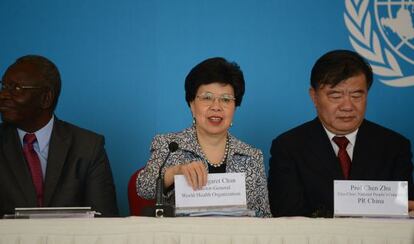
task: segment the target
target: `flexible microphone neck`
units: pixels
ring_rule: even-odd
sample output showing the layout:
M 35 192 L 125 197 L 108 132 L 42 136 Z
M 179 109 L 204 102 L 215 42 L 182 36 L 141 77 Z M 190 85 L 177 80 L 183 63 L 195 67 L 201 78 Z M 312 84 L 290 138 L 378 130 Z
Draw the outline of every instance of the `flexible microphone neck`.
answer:
M 173 141 L 169 143 L 168 148 L 169 149 L 168 153 L 161 166 L 160 167 L 159 171 L 158 178 L 161 178 L 162 176 L 162 170 L 164 167 L 166 163 L 170 156 L 170 154 L 178 150 L 178 146 L 179 147 L 177 143 Z
M 169 143 L 168 148 L 169 150 L 167 155 L 159 169 L 159 173 L 156 182 L 156 205 L 159 206 L 164 205 L 164 199 L 163 195 L 164 189 L 164 182 L 162 174 L 162 171 L 165 165 L 169 158 L 171 153 L 175 152 L 178 148 L 178 144 L 175 142 L 173 141 Z
M 165 204 L 164 199 L 164 178 L 162 174 L 162 171 L 171 154 L 179 149 L 177 142 L 170 142 L 168 146 L 169 151 L 159 169 L 158 176 L 156 180 L 155 196 L 156 202 L 155 206 L 146 206 L 143 208 L 142 215 L 152 217 L 175 217 L 175 210 L 173 206 L 169 204 Z

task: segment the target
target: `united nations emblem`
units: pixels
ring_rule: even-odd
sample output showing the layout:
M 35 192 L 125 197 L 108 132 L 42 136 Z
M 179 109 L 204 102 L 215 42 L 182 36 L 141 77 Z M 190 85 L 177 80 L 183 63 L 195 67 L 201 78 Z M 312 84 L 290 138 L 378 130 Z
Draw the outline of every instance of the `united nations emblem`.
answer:
M 379 76 L 379 80 L 385 84 L 396 87 L 401 87 L 414 86 L 414 77 L 413 73 L 414 59 L 414 0 L 375 0 L 370 2 L 369 0 L 345 0 L 345 7 L 346 11 L 344 15 L 345 24 L 350 34 L 349 39 L 352 46 L 358 53 L 369 61 L 373 69 L 373 72 Z M 371 12 L 375 16 L 371 19 Z

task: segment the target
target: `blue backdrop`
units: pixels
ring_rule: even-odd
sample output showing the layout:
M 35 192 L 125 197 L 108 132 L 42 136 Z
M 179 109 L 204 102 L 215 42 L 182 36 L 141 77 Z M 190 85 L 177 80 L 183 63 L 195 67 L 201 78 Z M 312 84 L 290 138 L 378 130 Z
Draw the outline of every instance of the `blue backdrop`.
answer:
M 241 139 L 263 150 L 267 167 L 269 156 L 269 150 L 272 139 L 282 132 L 314 117 L 315 111 L 308 95 L 310 69 L 317 58 L 331 49 L 357 49 L 377 67 L 375 81 L 369 96 L 367 118 L 394 129 L 414 141 L 413 116 L 412 108 L 414 104 L 412 80 L 413 66 L 411 54 L 407 50 L 413 51 L 412 38 L 398 29 L 398 13 L 403 7 L 396 4 L 389 8 L 384 8 L 386 1 L 349 0 L 339 1 L 237 0 L 184 0 L 170 1 L 166 0 L 148 1 L 127 0 L 115 1 L 85 0 L 1 0 L 0 5 L 0 70 L 1 74 L 17 57 L 27 54 L 41 54 L 53 60 L 61 71 L 63 88 L 56 114 L 60 118 L 105 135 L 107 149 L 116 183 L 118 200 L 122 215 L 128 215 L 127 183 L 131 174 L 147 162 L 151 140 L 154 134 L 181 130 L 191 124 L 191 116 L 184 98 L 184 77 L 194 65 L 208 57 L 219 56 L 238 62 L 244 72 L 246 81 L 246 92 L 242 105 L 236 112 L 232 133 Z M 413 19 L 412 4 L 405 8 Z M 381 18 L 392 21 L 381 23 Z M 390 80 L 388 85 L 381 80 Z

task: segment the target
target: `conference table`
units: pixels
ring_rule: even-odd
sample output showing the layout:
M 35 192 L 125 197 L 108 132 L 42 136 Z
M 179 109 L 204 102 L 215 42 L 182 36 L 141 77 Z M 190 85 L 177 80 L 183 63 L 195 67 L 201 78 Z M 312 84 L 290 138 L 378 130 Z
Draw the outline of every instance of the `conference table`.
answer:
M 0 220 L 0 244 L 6 244 L 10 243 L 17 244 L 80 244 L 87 243 L 100 244 L 119 243 L 126 244 L 143 243 L 147 244 L 192 243 L 214 244 L 218 243 L 247 244 L 277 243 L 284 244 L 314 244 L 318 243 L 329 244 L 414 244 L 414 219 L 349 218 L 336 218 L 332 219 L 295 217 L 287 218 L 271 218 L 267 219 L 253 218 L 205 217 L 160 218 L 138 217 L 127 217 L 125 218 L 92 218 L 40 219 L 6 219 Z

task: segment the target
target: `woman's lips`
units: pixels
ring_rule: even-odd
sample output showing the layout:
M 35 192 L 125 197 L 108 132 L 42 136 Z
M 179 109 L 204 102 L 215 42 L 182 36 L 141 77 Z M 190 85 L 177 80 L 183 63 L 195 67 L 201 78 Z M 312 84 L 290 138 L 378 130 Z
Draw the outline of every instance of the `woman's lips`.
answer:
M 222 123 L 220 122 L 224 119 L 222 117 L 218 116 L 209 116 L 208 119 L 211 123 L 216 124 Z

